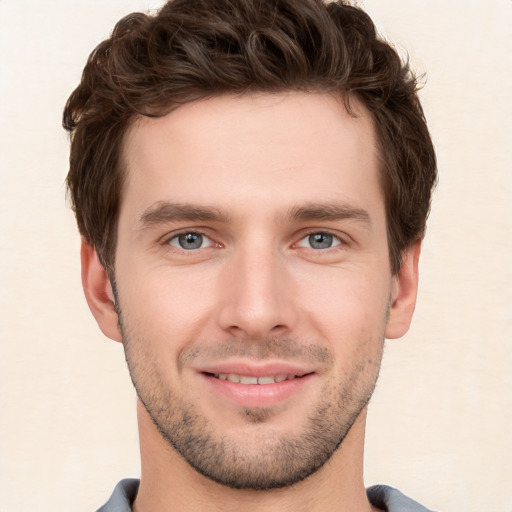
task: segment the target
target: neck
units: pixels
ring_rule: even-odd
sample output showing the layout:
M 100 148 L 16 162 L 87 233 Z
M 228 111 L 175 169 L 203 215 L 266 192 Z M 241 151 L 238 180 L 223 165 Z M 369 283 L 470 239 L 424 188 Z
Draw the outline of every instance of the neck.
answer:
M 246 509 L 256 512 L 315 512 L 319 511 L 368 512 L 374 510 L 368 501 L 363 482 L 363 453 L 366 410 L 361 413 L 340 447 L 322 468 L 301 482 L 289 487 L 266 491 L 236 490 L 214 482 L 200 474 L 187 463 L 162 437 L 152 422 L 143 406 L 138 403 L 138 416 L 141 450 L 141 481 L 138 494 L 133 507 L 133 512 L 233 512 Z

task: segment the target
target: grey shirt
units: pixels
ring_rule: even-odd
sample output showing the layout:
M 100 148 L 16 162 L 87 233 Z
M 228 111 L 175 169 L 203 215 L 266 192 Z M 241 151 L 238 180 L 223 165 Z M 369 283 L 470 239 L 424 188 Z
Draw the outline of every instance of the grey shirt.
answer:
M 396 489 L 383 485 L 376 485 L 367 489 L 367 494 L 370 501 L 373 505 L 388 512 L 431 512 L 430 510 L 409 498 Z M 124 479 L 117 484 L 108 502 L 96 512 L 131 512 L 131 505 L 138 491 L 139 483 L 139 479 Z

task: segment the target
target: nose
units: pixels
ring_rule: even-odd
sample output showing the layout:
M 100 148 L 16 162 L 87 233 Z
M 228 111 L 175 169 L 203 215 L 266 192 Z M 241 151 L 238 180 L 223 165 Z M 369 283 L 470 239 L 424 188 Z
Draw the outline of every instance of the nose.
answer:
M 246 249 L 237 251 L 226 265 L 220 286 L 222 286 L 220 302 L 217 309 L 219 326 L 233 336 L 240 339 L 261 340 L 273 336 L 282 336 L 287 334 L 293 329 L 298 318 L 297 312 L 295 288 L 292 278 L 286 267 L 286 257 L 269 247 L 264 246 L 257 249 L 253 246 L 252 250 Z

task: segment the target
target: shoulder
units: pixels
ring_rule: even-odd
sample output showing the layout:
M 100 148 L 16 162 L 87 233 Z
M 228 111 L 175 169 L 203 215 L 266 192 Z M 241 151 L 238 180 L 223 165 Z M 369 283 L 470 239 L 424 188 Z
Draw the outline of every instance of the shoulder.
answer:
M 131 506 L 137 493 L 139 485 L 139 479 L 122 479 L 116 486 L 112 494 L 107 503 L 97 510 L 97 512 L 131 512 Z
M 377 507 L 387 512 L 433 512 L 422 505 L 406 496 L 397 489 L 384 485 L 376 485 L 367 489 L 367 493 L 369 500 L 373 506 Z

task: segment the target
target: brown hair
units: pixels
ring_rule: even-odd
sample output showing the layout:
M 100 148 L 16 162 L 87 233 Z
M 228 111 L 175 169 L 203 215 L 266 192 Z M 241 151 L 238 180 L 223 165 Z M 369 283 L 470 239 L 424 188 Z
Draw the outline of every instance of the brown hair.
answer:
M 110 273 L 114 268 L 117 223 L 123 180 L 120 162 L 123 138 L 131 122 L 140 115 L 163 116 L 181 104 L 216 95 L 230 93 L 297 91 L 331 92 L 341 96 L 350 112 L 349 98 L 356 97 L 371 113 L 376 128 L 382 166 L 381 179 L 385 200 L 391 267 L 395 274 L 400 268 L 402 251 L 423 237 L 430 204 L 431 193 L 437 177 L 435 154 L 417 93 L 416 78 L 390 45 L 377 36 L 375 28 L 368 15 L 346 1 L 326 2 L 319 0 L 174 0 L 166 4 L 155 17 L 135 12 L 119 21 L 110 38 L 102 42 L 90 55 L 80 83 L 69 98 L 64 111 L 63 125 L 71 134 L 70 166 L 67 183 L 80 232 L 94 246 L 103 265 Z

